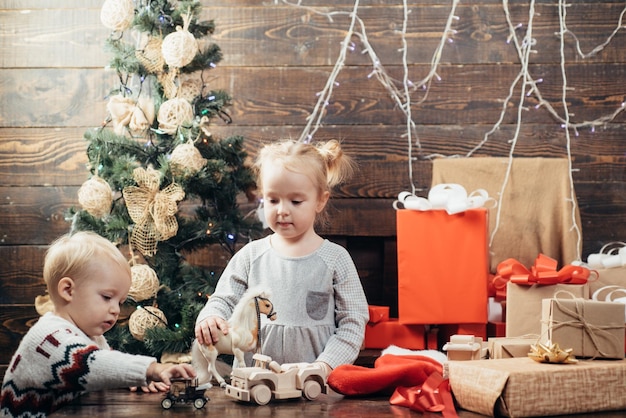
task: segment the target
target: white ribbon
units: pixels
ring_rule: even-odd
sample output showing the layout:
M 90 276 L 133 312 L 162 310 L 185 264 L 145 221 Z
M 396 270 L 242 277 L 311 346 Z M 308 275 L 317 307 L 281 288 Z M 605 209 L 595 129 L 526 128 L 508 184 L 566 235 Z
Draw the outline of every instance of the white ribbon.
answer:
M 602 247 L 599 253 L 594 253 L 589 255 L 587 261 L 588 266 L 596 269 L 605 268 L 610 268 L 626 266 L 626 243 L 622 242 L 610 242 Z M 614 248 L 607 249 L 612 246 Z
M 609 302 L 616 302 L 621 303 L 625 305 L 625 323 L 626 321 L 626 288 L 616 285 L 608 285 L 600 288 L 593 292 L 592 296 L 592 300 L 596 301 Z M 621 297 L 617 297 L 615 296 L 620 293 L 624 295 Z
M 428 198 L 419 197 L 409 192 L 404 191 L 399 194 L 397 200 L 393 202 L 394 209 L 406 209 L 424 211 L 436 209 L 445 209 L 447 213 L 451 215 L 463 212 L 469 209 L 483 207 L 487 202 L 491 201 L 496 204 L 495 199 L 489 197 L 487 191 L 483 189 L 477 189 L 468 195 L 463 185 L 444 183 L 433 186 L 428 193 Z M 400 203 L 403 207 L 397 207 Z

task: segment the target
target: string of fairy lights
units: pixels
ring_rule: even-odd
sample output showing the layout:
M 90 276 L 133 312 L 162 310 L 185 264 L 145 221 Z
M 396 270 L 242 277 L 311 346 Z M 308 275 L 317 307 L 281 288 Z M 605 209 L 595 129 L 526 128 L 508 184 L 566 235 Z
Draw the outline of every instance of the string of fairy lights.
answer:
M 366 23 L 359 16 L 360 0 L 355 0 L 351 10 L 329 10 L 328 6 L 318 8 L 305 5 L 303 0 L 274 0 L 274 4 L 283 4 L 325 17 L 333 24 L 338 16 L 349 17 L 349 24 L 340 46 L 338 57 L 321 91 L 317 93 L 317 100 L 300 136 L 300 141 L 309 142 L 320 127 L 335 89 L 339 87 L 337 78 L 345 64 L 348 53 L 358 49 L 371 60 L 372 69 L 367 77 L 378 81 L 386 90 L 406 121 L 406 131 L 403 135 L 407 142 L 409 179 L 413 195 L 416 191 L 413 172 L 414 148 L 422 149 L 413 112 L 426 101 L 433 82 L 442 81 L 438 73 L 443 50 L 447 44 L 453 43 L 456 32 L 453 25 L 461 19 L 455 14 L 460 0 L 451 0 L 448 17 L 442 27 L 440 40 L 432 55 L 429 71 L 424 78 L 416 82 L 409 78 L 407 31 L 411 8 L 408 0 L 402 0 L 403 19 L 399 35 L 403 74 L 402 80 L 396 80 L 389 76 L 375 49 L 369 42 Z M 565 137 L 571 195 L 568 200 L 572 207 L 572 227 L 578 238 L 578 258 L 580 259 L 582 235 L 576 221 L 577 210 L 574 188 L 571 148 L 571 134 L 578 136 L 580 129 L 588 128 L 592 131 L 612 121 L 626 109 L 626 103 L 622 103 L 612 112 L 594 119 L 575 122 L 568 108 L 568 94 L 572 88 L 568 86 L 565 53 L 565 41 L 567 37 L 574 40 L 576 52 L 582 59 L 590 58 L 604 49 L 622 29 L 626 28 L 623 22 L 626 5 L 620 14 L 614 30 L 604 41 L 587 52 L 583 52 L 579 38 L 567 25 L 567 9 L 571 6 L 564 0 L 557 0 L 559 25 L 555 34 L 560 40 L 560 68 L 562 80 L 560 103 L 563 109 L 561 114 L 542 94 L 540 86 L 543 80 L 532 75 L 529 67 L 531 55 L 536 53 L 537 40 L 533 37 L 534 19 L 538 14 L 535 8 L 535 0 L 528 1 L 527 22 L 519 23 L 512 21 L 508 0 L 502 0 L 502 6 L 509 32 L 508 42 L 515 50 L 519 59 L 519 72 L 511 82 L 507 96 L 503 99 L 499 117 L 484 134 L 482 140 L 464 156 L 470 157 L 484 146 L 492 135 L 500 129 L 507 111 L 512 103 L 516 111 L 515 131 L 509 142 L 508 166 L 500 192 L 501 197 L 507 186 L 520 133 L 524 113 L 528 111 L 528 98 L 533 97 L 536 102 L 535 109 L 545 109 L 561 127 Z M 497 207 L 496 221 L 490 237 L 490 245 L 499 227 L 502 201 Z M 432 154 L 426 158 L 447 157 L 440 154 Z M 360 46 L 351 40 L 355 37 L 359 40 Z M 419 99 L 413 99 L 419 93 Z

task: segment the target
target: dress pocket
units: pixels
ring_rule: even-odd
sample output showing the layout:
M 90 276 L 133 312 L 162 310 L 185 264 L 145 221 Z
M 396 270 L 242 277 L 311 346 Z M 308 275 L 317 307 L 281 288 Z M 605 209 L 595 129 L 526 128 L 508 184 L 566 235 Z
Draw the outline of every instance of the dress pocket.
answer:
M 328 307 L 330 296 L 328 293 L 315 291 L 309 291 L 307 297 L 306 302 L 306 306 L 307 312 L 310 317 L 315 320 L 319 320 L 323 319 L 328 311 Z

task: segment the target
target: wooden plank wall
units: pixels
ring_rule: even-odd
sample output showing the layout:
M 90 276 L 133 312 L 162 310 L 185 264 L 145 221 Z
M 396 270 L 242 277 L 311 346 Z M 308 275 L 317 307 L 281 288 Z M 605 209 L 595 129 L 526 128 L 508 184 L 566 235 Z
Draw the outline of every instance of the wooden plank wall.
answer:
M 0 363 L 5 368 L 22 335 L 37 317 L 32 300 L 44 290 L 40 277 L 44 250 L 55 237 L 69 230 L 63 213 L 76 202 L 76 190 L 87 179 L 84 131 L 100 124 L 105 116 L 105 97 L 116 76 L 104 69 L 109 59 L 102 47 L 109 32 L 99 23 L 100 0 L 3 0 L 0 12 L 0 257 Z M 291 6 L 282 1 L 230 0 L 204 0 L 204 18 L 216 20 L 217 30 L 212 40 L 222 47 L 225 60 L 208 74 L 211 86 L 228 90 L 233 95 L 232 125 L 214 125 L 217 134 L 242 134 L 252 155 L 262 142 L 285 137 L 299 137 L 335 64 L 349 23 L 354 0 L 302 0 L 308 8 Z M 566 136 L 560 124 L 530 95 L 518 127 L 515 100 L 502 115 L 503 102 L 522 66 L 509 37 L 502 0 L 459 2 L 449 38 L 441 52 L 437 75 L 422 103 L 424 92 L 413 93 L 412 113 L 421 147 L 414 144 L 412 170 L 418 193 L 425 196 L 431 180 L 431 154 L 466 155 L 502 117 L 500 129 L 473 156 L 508 156 L 516 129 L 520 132 L 515 157 L 566 157 Z M 577 55 L 573 36 L 566 36 L 564 50 L 560 50 L 558 0 L 510 2 L 510 19 L 522 35 L 532 21 L 534 49 L 528 67 L 534 78 L 542 77 L 541 94 L 562 114 L 562 71 L 567 77 L 567 103 L 574 122 L 592 121 L 618 111 L 617 117 L 592 129 L 581 127 L 571 141 L 573 178 L 581 212 L 583 231 L 583 259 L 607 242 L 626 239 L 626 128 L 624 114 L 619 113 L 626 91 L 626 30 L 618 30 L 607 46 L 589 59 Z M 348 247 L 360 271 L 370 303 L 390 305 L 395 311 L 396 285 L 395 217 L 391 204 L 399 192 L 410 189 L 405 118 L 382 85 L 371 76 L 372 62 L 358 38 L 353 36 L 354 48 L 346 57 L 316 139 L 339 138 L 360 164 L 360 174 L 335 195 L 332 225 L 321 232 Z M 407 70 L 411 80 L 426 78 L 454 1 L 450 0 L 411 1 L 407 32 Z M 357 11 L 373 49 L 390 76 L 402 80 L 404 71 L 400 35 L 403 19 L 402 0 L 362 0 Z M 583 53 L 604 42 L 619 24 L 623 1 L 576 1 L 567 8 L 567 27 L 578 37 Z M 209 254 L 197 255 L 198 262 L 205 262 Z M 512 90 L 512 97 L 520 96 L 519 88 Z

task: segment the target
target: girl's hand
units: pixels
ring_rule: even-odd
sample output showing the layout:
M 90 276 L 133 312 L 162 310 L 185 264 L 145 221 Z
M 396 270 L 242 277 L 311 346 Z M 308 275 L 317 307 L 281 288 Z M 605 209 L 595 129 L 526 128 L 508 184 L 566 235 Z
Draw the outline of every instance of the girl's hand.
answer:
M 220 317 L 216 316 L 210 316 L 197 324 L 195 328 L 195 337 L 200 344 L 208 345 L 212 345 L 218 342 L 220 335 L 227 335 L 229 330 L 227 321 Z

